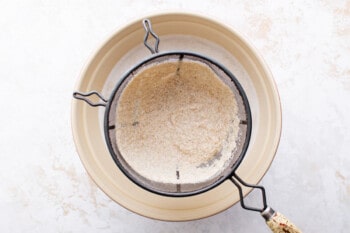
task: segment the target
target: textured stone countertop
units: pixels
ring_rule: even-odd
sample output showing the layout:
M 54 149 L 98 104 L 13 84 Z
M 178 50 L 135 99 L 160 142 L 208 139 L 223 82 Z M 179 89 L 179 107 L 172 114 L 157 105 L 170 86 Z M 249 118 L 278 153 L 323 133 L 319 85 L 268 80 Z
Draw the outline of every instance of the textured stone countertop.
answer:
M 290 218 L 305 232 L 328 232 L 347 233 L 350 226 L 350 1 L 317 0 L 305 1 L 196 1 L 165 1 L 160 0 L 130 1 L 53 1 L 32 0 L 28 1 L 1 1 L 0 6 L 0 105 L 2 110 L 0 116 L 0 232 L 65 232 L 213 232 L 269 232 L 259 214 L 246 211 L 236 205 L 223 212 L 211 217 L 195 221 L 175 223 L 158 221 L 139 216 L 125 209 L 109 199 L 91 180 L 83 167 L 75 150 L 70 125 L 70 105 L 75 83 L 80 72 L 89 57 L 102 42 L 118 28 L 135 19 L 155 12 L 174 11 L 199 13 L 218 20 L 237 30 L 249 40 L 263 56 L 273 73 L 280 95 L 283 114 L 283 123 L 281 141 L 273 164 L 261 182 L 266 187 L 269 204 Z M 253 192 L 247 199 L 252 202 L 258 201 L 261 197 Z

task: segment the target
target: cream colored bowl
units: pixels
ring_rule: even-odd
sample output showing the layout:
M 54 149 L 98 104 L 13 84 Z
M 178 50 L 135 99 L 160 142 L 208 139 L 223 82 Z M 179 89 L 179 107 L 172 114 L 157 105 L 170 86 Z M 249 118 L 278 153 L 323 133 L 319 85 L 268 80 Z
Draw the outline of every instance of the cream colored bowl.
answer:
M 151 20 L 154 31 L 161 37 L 160 51 L 183 50 L 196 52 L 210 57 L 218 61 L 232 71 L 247 93 L 252 110 L 253 128 L 251 140 L 247 154 L 236 173 L 245 181 L 254 184 L 258 183 L 268 169 L 274 157 L 279 141 L 281 130 L 281 111 L 278 93 L 271 74 L 265 63 L 253 48 L 238 33 L 222 24 L 202 16 L 180 13 L 169 13 L 147 17 Z M 87 171 L 96 184 L 112 199 L 126 208 L 143 216 L 162 220 L 175 221 L 191 220 L 205 217 L 215 214 L 228 208 L 240 200 L 236 187 L 228 180 L 214 189 L 200 195 L 181 198 L 173 198 L 157 195 L 142 189 L 129 180 L 116 166 L 108 151 L 104 138 L 102 126 L 104 107 L 94 108 L 82 101 L 72 100 L 72 126 L 75 143 L 80 157 Z M 107 98 L 116 83 L 127 70 L 137 63 L 150 56 L 148 50 L 143 47 L 144 30 L 140 19 L 119 30 L 110 38 L 104 44 L 91 59 L 82 73 L 75 90 L 82 92 L 87 92 L 94 90 L 101 92 Z M 244 194 L 248 193 L 251 189 L 244 188 Z

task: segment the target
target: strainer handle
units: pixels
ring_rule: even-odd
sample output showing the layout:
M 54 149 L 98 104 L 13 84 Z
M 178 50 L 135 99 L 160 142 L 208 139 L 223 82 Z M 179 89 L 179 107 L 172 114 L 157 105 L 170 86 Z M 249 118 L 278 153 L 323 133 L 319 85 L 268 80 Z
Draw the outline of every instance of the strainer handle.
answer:
M 248 184 L 243 180 L 234 172 L 230 178 L 234 185 L 238 188 L 240 197 L 240 201 L 242 208 L 253 211 L 260 212 L 262 216 L 266 221 L 266 223 L 273 233 L 286 233 L 284 232 L 293 233 L 302 233 L 294 224 L 281 214 L 273 210 L 271 207 L 267 206 L 266 195 L 265 190 L 263 186 Z M 263 207 L 261 208 L 249 206 L 245 205 L 242 186 L 248 187 L 261 190 L 262 195 Z
M 89 104 L 90 106 L 94 107 L 101 106 L 105 107 L 106 106 L 108 101 L 104 98 L 99 93 L 95 91 L 92 91 L 87 93 L 75 92 L 73 93 L 73 97 L 76 99 L 82 100 Z M 93 96 L 91 95 L 95 95 L 102 101 L 96 103 L 92 102 L 88 97 Z
M 293 233 L 301 233 L 303 232 L 299 229 L 289 220 L 283 215 L 278 212 L 274 211 L 271 207 L 267 207 L 261 214 L 265 219 L 266 223 L 273 233 L 286 233 L 284 232 Z

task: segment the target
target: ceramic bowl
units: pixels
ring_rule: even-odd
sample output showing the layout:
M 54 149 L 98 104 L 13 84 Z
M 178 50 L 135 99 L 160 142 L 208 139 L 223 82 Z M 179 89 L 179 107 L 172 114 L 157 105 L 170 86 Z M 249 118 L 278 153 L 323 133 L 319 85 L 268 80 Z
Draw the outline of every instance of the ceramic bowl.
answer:
M 275 155 L 279 142 L 281 130 L 281 110 L 278 92 L 272 76 L 267 66 L 259 54 L 239 33 L 219 22 L 199 15 L 180 13 L 165 13 L 146 17 L 152 21 L 153 30 L 161 37 L 160 51 L 184 50 L 203 54 L 221 63 L 233 73 L 246 91 L 252 110 L 253 127 L 251 139 L 247 153 L 237 171 L 238 175 L 248 183 L 257 184 L 267 171 Z M 72 130 L 77 151 L 86 170 L 95 183 L 113 200 L 131 211 L 150 218 L 171 221 L 181 221 L 197 219 L 213 215 L 230 207 L 239 201 L 239 195 L 235 186 L 228 180 L 217 187 L 200 195 L 177 198 L 166 197 L 151 193 L 141 188 L 128 179 L 118 168 L 108 151 L 103 134 L 103 108 L 93 108 L 84 102 L 72 99 Z M 102 93 L 107 98 L 120 78 L 137 63 L 150 56 L 149 52 L 143 45 L 144 29 L 142 25 L 143 17 L 116 31 L 97 51 L 91 58 L 78 80 L 75 91 L 86 92 L 94 90 Z M 249 193 L 250 189 L 244 188 L 244 194 Z

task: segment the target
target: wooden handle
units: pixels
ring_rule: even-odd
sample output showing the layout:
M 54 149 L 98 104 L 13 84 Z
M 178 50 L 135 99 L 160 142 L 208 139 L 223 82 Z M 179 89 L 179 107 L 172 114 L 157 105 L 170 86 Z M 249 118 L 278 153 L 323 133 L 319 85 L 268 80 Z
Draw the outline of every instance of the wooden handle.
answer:
M 296 226 L 283 215 L 277 212 L 274 212 L 274 213 L 266 222 L 269 227 L 273 233 L 302 233 Z

